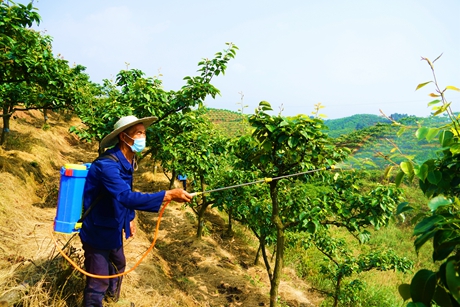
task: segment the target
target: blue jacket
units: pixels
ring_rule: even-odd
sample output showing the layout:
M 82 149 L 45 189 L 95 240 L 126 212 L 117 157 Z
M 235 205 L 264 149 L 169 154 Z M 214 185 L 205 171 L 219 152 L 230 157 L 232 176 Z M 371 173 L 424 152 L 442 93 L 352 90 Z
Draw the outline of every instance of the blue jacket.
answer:
M 130 237 L 130 223 L 135 217 L 135 210 L 139 210 L 153 212 L 159 212 L 166 191 L 155 193 L 132 192 L 133 168 L 121 151 L 117 145 L 106 152 L 115 156 L 119 161 L 117 162 L 110 159 L 100 159 L 93 162 L 88 172 L 84 189 L 84 211 L 88 209 L 93 200 L 101 194 L 102 198 L 94 205 L 90 212 L 83 221 L 82 227 L 80 231 L 80 236 L 82 241 L 97 249 L 115 249 L 121 247 L 123 243 L 122 236 L 123 229 L 126 235 L 126 239 Z

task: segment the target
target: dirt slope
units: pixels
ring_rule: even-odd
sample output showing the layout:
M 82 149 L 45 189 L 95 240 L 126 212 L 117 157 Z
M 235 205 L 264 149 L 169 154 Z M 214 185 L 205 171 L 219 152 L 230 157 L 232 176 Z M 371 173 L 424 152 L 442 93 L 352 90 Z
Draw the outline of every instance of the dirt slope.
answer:
M 0 150 L 0 232 L 2 239 L 0 246 L 0 298 L 17 295 L 16 301 L 25 306 L 78 306 L 81 302 L 81 291 L 84 285 L 84 278 L 65 262 L 56 252 L 50 237 L 50 228 L 54 219 L 60 168 L 64 163 L 89 162 L 96 157 L 95 145 L 80 143 L 76 137 L 67 132 L 70 125 L 78 124 L 78 120 L 72 119 L 66 122 L 54 113 L 50 118 L 51 129 L 44 132 L 40 112 L 21 113 L 12 121 L 9 141 Z M 232 236 L 225 236 L 225 216 L 213 210 L 208 211 L 205 235 L 200 241 L 195 238 L 196 222 L 192 209 L 171 202 L 166 209 L 162 219 L 155 248 L 135 271 L 124 278 L 121 301 L 107 306 L 131 306 L 131 302 L 138 306 L 268 306 L 269 283 L 265 269 L 261 264 L 253 265 L 257 244 L 250 232 L 242 226 L 237 226 Z M 298 279 L 290 268 L 285 268 L 280 289 L 281 302 L 286 306 L 318 306 L 321 300 L 302 280 Z M 137 222 L 138 230 L 134 238 L 125 242 L 125 251 L 130 268 L 147 249 L 153 239 L 158 214 L 138 213 Z M 142 191 L 157 191 L 167 187 L 166 177 L 162 174 L 154 174 L 152 165 L 146 160 L 140 166 L 135 179 L 135 189 Z M 72 238 L 65 251 L 81 264 L 82 254 L 78 238 Z M 57 235 L 61 244 L 67 243 L 71 236 Z

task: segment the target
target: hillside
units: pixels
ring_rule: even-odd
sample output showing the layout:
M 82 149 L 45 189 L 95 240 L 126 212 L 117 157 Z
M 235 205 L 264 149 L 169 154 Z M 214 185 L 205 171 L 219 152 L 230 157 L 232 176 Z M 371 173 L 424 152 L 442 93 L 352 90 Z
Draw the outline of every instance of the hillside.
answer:
M 96 157 L 96 145 L 80 142 L 75 136 L 68 133 L 68 128 L 79 120 L 51 114 L 49 121 L 50 129 L 42 130 L 42 114 L 37 111 L 18 113 L 11 123 L 11 131 L 7 142 L 0 150 L 0 220 L 2 239 L 0 246 L 0 307 L 2 300 L 16 303 L 21 306 L 80 306 L 84 281 L 83 276 L 72 268 L 56 251 L 51 238 L 51 232 L 58 192 L 60 167 L 66 163 L 89 162 Z M 246 228 L 237 226 L 232 236 L 225 236 L 225 217 L 215 211 L 208 211 L 205 235 L 201 241 L 195 239 L 195 218 L 190 208 L 172 203 L 165 209 L 155 249 L 134 272 L 125 277 L 122 290 L 122 301 L 115 306 L 146 306 L 268 306 L 269 283 L 265 269 L 261 264 L 253 265 L 257 247 L 252 235 Z M 318 306 L 323 299 L 294 274 L 294 270 L 287 266 L 280 289 L 281 302 L 286 306 Z M 135 237 L 125 242 L 125 250 L 129 268 L 133 265 L 147 249 L 153 238 L 158 214 L 140 213 L 137 218 L 138 230 Z M 154 166 L 146 161 L 141 163 L 135 179 L 135 189 L 142 191 L 157 191 L 165 188 L 168 183 L 163 174 L 153 172 Z M 83 256 L 78 238 L 60 234 L 57 238 L 61 247 L 69 241 L 64 250 L 81 265 Z
M 375 115 L 371 114 L 358 114 L 347 117 L 336 119 L 326 119 L 324 122 L 326 126 L 330 129 L 327 131 L 330 136 L 335 138 L 340 136 L 344 134 L 347 134 L 353 131 L 362 129 L 368 127 L 373 126 L 378 123 L 390 123 L 390 121 L 380 116 Z
M 372 161 L 374 166 L 367 164 L 366 168 L 372 167 L 382 169 L 392 161 L 398 164 L 405 159 L 402 155 L 409 156 L 413 156 L 416 161 L 424 161 L 435 157 L 438 149 L 436 138 L 429 142 L 425 139 L 418 140 L 415 135 L 417 130 L 420 126 L 435 127 L 440 127 L 444 124 L 449 123 L 449 119 L 443 116 L 433 117 L 418 117 L 412 116 L 400 117 L 400 114 L 392 114 L 391 118 L 398 118 L 397 122 L 403 125 L 399 125 L 391 124 L 385 119 L 374 115 L 359 114 L 350 117 L 324 122 L 329 126 L 328 134 L 336 137 L 336 142 L 353 150 L 353 157 L 365 161 Z
M 216 128 L 223 132 L 224 135 L 231 138 L 232 137 L 239 136 L 243 133 L 245 129 L 244 118 L 240 113 L 228 110 L 222 109 L 207 108 L 206 114 L 212 123 L 214 123 Z
M 437 148 L 435 139 L 431 143 L 424 140 L 416 140 L 415 133 L 419 125 L 431 127 L 438 127 L 449 122 L 448 118 L 443 116 L 433 117 L 417 117 L 405 114 L 396 114 L 389 115 L 395 120 L 407 126 L 407 130 L 403 133 L 398 133 L 401 127 L 392 125 L 390 121 L 384 117 L 371 114 L 358 114 L 344 118 L 334 119 L 326 119 L 324 122 L 328 128 L 325 132 L 331 137 L 336 139 L 336 144 L 350 148 L 353 152 L 353 157 L 362 161 L 369 161 L 365 165 L 366 168 L 377 168 L 384 169 L 389 163 L 388 158 L 395 163 L 400 163 L 404 158 L 400 155 L 389 155 L 395 152 L 395 145 L 399 149 L 395 153 L 402 153 L 405 155 L 414 156 L 416 160 L 423 161 L 435 157 Z M 207 114 L 211 121 L 215 124 L 216 128 L 223 132 L 228 137 L 234 137 L 240 135 L 244 125 L 240 113 L 222 109 L 208 109 Z M 355 160 L 350 164 L 354 167 L 359 167 Z

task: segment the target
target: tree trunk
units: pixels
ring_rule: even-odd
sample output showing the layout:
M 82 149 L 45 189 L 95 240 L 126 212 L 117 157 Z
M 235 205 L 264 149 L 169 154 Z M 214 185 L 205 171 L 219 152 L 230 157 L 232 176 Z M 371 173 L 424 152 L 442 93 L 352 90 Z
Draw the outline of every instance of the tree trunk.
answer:
M 273 181 L 275 182 L 270 182 L 270 194 L 272 202 L 272 220 L 277 230 L 276 251 L 275 264 L 272 277 L 270 279 L 270 307 L 277 307 L 278 290 L 280 282 L 280 277 L 283 266 L 284 255 L 285 237 L 284 226 L 279 216 L 279 205 L 277 195 L 277 181 Z
M 202 237 L 203 228 L 204 224 L 204 221 L 202 213 L 203 210 L 201 209 L 205 208 L 203 204 L 198 213 L 198 218 L 197 233 L 196 235 L 197 239 L 201 239 Z
M 204 214 L 206 210 L 208 205 L 205 194 L 202 194 L 202 202 L 200 208 L 197 213 L 198 217 L 197 234 L 197 239 L 201 239 L 204 223 Z M 204 192 L 205 190 L 204 177 L 200 174 L 201 191 Z
M 261 249 L 261 243 L 259 243 L 259 246 L 255 257 L 254 264 L 255 265 L 257 265 L 259 261 Z
M 2 133 L 0 141 L 0 145 L 3 145 L 9 132 L 10 128 L 10 121 L 11 115 L 4 115 L 7 114 L 10 112 L 8 104 L 5 104 L 3 107 L 3 126 Z
M 276 307 L 277 305 L 278 290 L 280 282 L 281 271 L 283 266 L 285 238 L 284 229 L 277 228 L 277 242 L 276 244 L 277 248 L 272 280 L 271 278 L 270 283 L 271 287 L 270 290 L 270 307 Z
M 267 272 L 270 281 L 271 281 L 273 277 L 273 274 L 271 270 L 271 266 L 269 261 L 268 256 L 266 252 L 265 243 L 266 236 L 262 235 L 261 234 L 259 241 L 263 259 Z
M 169 184 L 169 188 L 170 190 L 173 189 L 176 178 L 176 172 L 174 169 L 172 172 L 172 176 L 171 176 Z
M 274 257 L 275 259 L 277 247 L 276 244 L 273 249 L 273 250 L 270 261 L 273 262 Z
M 333 307 L 337 307 L 338 305 L 340 290 L 342 277 L 343 277 L 340 273 L 339 276 L 337 278 L 337 282 L 334 296 L 334 300 Z

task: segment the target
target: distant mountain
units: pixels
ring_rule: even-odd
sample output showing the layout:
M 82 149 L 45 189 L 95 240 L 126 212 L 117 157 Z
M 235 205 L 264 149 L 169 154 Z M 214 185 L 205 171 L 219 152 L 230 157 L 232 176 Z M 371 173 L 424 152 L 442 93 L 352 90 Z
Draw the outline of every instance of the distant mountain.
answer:
M 390 124 L 391 122 L 387 119 L 381 116 L 374 115 L 370 114 L 358 114 L 347 117 L 338 119 L 328 119 L 324 121 L 325 125 L 329 128 L 328 133 L 331 137 L 335 138 L 348 133 L 368 127 L 373 126 L 378 123 L 385 123 Z
M 353 153 L 353 157 L 368 162 L 366 167 L 371 167 L 382 168 L 390 163 L 389 160 L 398 163 L 402 161 L 402 157 L 398 153 L 414 156 L 416 160 L 425 160 L 435 156 L 438 148 L 436 141 L 428 142 L 425 140 L 417 140 L 415 136 L 415 132 L 420 125 L 427 126 L 434 126 L 439 127 L 446 123 L 450 122 L 448 118 L 443 116 L 433 117 L 418 117 L 411 115 L 394 113 L 388 116 L 393 120 L 402 124 L 407 127 L 404 133 L 400 132 L 401 127 L 393 124 L 390 120 L 384 117 L 370 114 L 360 114 L 338 119 L 329 119 L 324 121 L 328 128 L 325 132 L 331 137 L 335 139 L 336 145 L 350 148 Z M 246 114 L 244 116 L 237 112 L 221 109 L 213 109 L 209 108 L 207 114 L 211 121 L 215 124 L 217 129 L 221 130 L 226 136 L 231 137 L 242 135 L 243 131 L 247 131 Z M 395 150 L 395 146 L 400 150 Z

